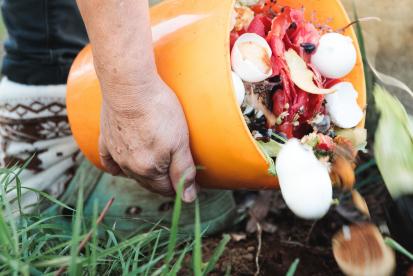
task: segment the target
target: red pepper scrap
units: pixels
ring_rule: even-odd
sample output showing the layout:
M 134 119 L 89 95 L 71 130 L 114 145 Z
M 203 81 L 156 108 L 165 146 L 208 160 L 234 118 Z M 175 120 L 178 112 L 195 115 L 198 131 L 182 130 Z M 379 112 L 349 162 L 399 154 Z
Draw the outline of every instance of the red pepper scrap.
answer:
M 314 81 L 317 86 L 321 88 L 330 87 L 338 82 L 335 80 L 325 79 L 311 64 L 311 55 L 318 45 L 320 40 L 321 34 L 312 23 L 306 21 L 304 17 L 304 9 L 293 9 L 289 7 L 281 8 L 275 1 L 269 0 L 261 0 L 257 5 L 250 7 L 256 14 L 246 31 L 237 32 L 233 31 L 230 38 L 231 44 L 231 50 L 237 38 L 245 32 L 254 33 L 266 39 L 272 50 L 272 54 L 271 61 L 273 73 L 272 77 L 279 76 L 282 82 L 282 87 L 275 92 L 272 98 L 273 106 L 272 112 L 278 117 L 278 125 L 275 127 L 277 131 L 284 133 L 288 138 L 295 137 L 300 138 L 305 135 L 304 130 L 309 126 L 308 122 L 318 114 L 323 114 L 325 111 L 323 106 L 324 96 L 307 93 L 296 86 L 292 80 L 284 56 L 285 50 L 294 49 L 307 64 L 309 69 L 314 72 Z

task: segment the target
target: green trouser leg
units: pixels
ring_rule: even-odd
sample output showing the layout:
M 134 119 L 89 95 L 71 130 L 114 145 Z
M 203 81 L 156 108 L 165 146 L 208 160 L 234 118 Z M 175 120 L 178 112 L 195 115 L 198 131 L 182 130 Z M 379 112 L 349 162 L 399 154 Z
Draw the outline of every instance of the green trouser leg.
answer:
M 114 229 L 124 237 L 149 229 L 158 223 L 164 226 L 170 226 L 174 202 L 172 198 L 164 197 L 150 192 L 142 188 L 136 181 L 121 177 L 115 177 L 108 174 L 104 173 L 85 160 L 78 169 L 75 176 L 69 185 L 67 190 L 60 200 L 72 207 L 76 206 L 76 202 L 79 188 L 83 185 L 84 195 L 84 216 L 88 219 L 92 218 L 93 214 L 94 205 L 97 204 L 99 212 L 103 209 L 107 202 L 113 197 L 116 199 L 101 223 Z M 208 235 L 222 230 L 227 227 L 232 225 L 235 215 L 235 204 L 231 191 L 215 190 L 206 190 L 200 192 L 198 196 L 200 206 L 202 227 Z M 183 204 L 180 221 L 180 231 L 186 233 L 192 233 L 194 220 L 194 204 Z M 50 214 L 60 215 L 65 214 L 66 210 L 56 205 L 49 208 L 46 212 Z

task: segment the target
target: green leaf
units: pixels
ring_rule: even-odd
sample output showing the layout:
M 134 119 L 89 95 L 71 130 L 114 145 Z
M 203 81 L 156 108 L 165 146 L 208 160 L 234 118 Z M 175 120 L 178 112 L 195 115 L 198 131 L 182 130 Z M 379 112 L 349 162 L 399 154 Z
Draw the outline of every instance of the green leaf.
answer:
M 345 138 L 349 140 L 357 151 L 366 151 L 367 141 L 367 130 L 362 128 L 355 128 L 351 129 L 340 129 L 336 131 L 337 136 L 340 136 Z
M 270 152 L 270 153 L 266 150 L 269 150 L 261 144 L 260 141 L 257 141 L 257 145 L 258 145 L 262 152 L 263 153 L 268 165 L 268 173 L 273 176 L 277 176 L 274 159 L 269 155 L 274 152 Z
M 391 95 L 384 89 L 379 86 L 376 86 L 374 93 L 377 108 L 381 115 L 379 121 L 378 127 L 375 136 L 375 142 L 374 146 L 375 158 L 379 169 L 382 175 L 388 190 L 393 198 L 397 198 L 402 195 L 407 194 L 413 194 L 413 131 L 411 123 L 406 111 L 400 101 Z
M 260 146 L 261 150 L 265 151 L 269 157 L 274 158 L 276 158 L 278 155 L 283 145 L 271 139 L 269 142 L 257 141 L 257 142 Z

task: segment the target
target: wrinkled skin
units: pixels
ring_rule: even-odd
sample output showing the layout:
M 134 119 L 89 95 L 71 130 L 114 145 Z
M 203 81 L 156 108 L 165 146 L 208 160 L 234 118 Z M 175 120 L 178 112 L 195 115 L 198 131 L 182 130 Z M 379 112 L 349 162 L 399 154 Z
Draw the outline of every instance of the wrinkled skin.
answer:
M 145 87 L 131 88 L 126 89 L 148 89 L 152 93 L 150 97 L 134 96 L 130 98 L 130 102 L 141 102 L 139 106 L 134 105 L 127 109 L 120 109 L 110 101 L 104 100 L 102 109 L 101 122 L 101 134 L 99 143 L 100 155 L 103 166 L 111 173 L 116 175 L 121 173 L 138 180 L 140 184 L 150 190 L 163 195 L 172 195 L 181 176 L 185 174 L 188 183 L 193 183 L 195 176 L 195 167 L 190 153 L 188 131 L 184 115 L 181 106 L 174 93 L 158 78 Z M 184 196 L 185 200 L 192 201 L 194 196 L 188 192 Z

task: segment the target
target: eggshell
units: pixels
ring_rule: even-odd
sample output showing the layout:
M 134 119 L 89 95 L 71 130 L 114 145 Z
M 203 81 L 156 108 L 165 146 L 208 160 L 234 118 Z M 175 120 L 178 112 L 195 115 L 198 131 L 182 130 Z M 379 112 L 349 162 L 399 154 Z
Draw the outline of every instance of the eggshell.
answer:
M 351 82 L 340 82 L 332 87 L 335 91 L 335 92 L 326 96 L 326 107 L 329 114 L 333 123 L 339 127 L 347 129 L 352 128 L 358 125 L 361 120 L 363 119 L 364 113 L 357 103 L 358 94 Z
M 296 139 L 291 139 L 283 146 L 276 160 L 276 169 L 279 180 L 281 192 L 288 207 L 298 216 L 305 219 L 318 219 L 324 216 L 329 210 L 332 200 L 332 185 L 328 170 L 328 168 L 317 159 L 311 148 L 303 145 Z
M 231 72 L 232 74 L 232 79 L 234 87 L 238 105 L 241 106 L 244 100 L 246 91 L 245 92 L 245 87 L 241 79 L 235 72 Z
M 311 56 L 311 62 L 320 73 L 322 76 L 329 78 L 336 79 L 344 77 L 352 71 L 356 63 L 357 55 L 355 47 L 351 38 L 338 33 L 326 33 L 321 38 L 315 53 Z
M 244 81 L 253 83 L 262 81 L 268 78 L 272 75 L 272 70 L 271 61 L 272 51 L 266 40 L 260 36 L 254 33 L 245 33 L 236 40 L 231 53 L 231 62 L 233 71 Z

